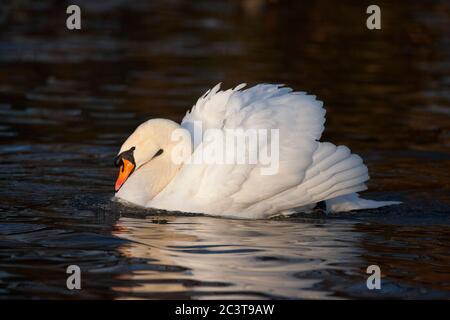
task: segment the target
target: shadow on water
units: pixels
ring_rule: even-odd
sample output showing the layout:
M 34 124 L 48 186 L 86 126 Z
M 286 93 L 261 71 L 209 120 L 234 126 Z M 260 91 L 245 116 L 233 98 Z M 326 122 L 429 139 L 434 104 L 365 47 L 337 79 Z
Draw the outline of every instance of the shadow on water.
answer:
M 365 27 L 365 7 L 360 1 L 343 1 L 337 8 L 328 1 L 303 2 L 286 0 L 272 1 L 167 1 L 71 1 L 81 6 L 83 29 L 77 32 L 68 31 L 63 24 L 66 18 L 64 2 L 51 1 L 3 0 L 0 15 L 0 220 L 0 298 L 175 298 L 198 299 L 223 298 L 450 298 L 450 203 L 449 36 L 449 4 L 445 1 L 381 1 L 383 31 L 369 32 Z M 224 219 L 133 208 L 111 201 L 115 173 L 112 162 L 120 144 L 139 123 L 151 117 L 164 117 L 179 121 L 199 96 L 219 81 L 226 87 L 242 83 L 276 82 L 316 94 L 327 107 L 327 126 L 323 139 L 346 145 L 365 159 L 371 174 L 368 198 L 404 201 L 403 206 L 331 216 L 299 214 L 289 218 L 256 221 Z M 66 290 L 66 267 L 72 263 L 82 267 L 82 291 Z M 376 263 L 382 270 L 382 289 L 370 291 L 366 286 L 366 267 Z

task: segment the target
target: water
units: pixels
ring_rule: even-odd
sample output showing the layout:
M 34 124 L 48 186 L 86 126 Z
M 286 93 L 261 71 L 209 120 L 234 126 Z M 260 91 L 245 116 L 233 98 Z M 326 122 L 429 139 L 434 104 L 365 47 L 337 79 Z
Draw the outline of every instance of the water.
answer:
M 450 298 L 450 94 L 449 6 L 447 1 L 378 1 L 382 9 L 382 31 L 369 32 L 365 27 L 365 8 L 360 1 L 345 1 L 336 8 L 330 1 L 307 2 L 283 1 L 260 7 L 257 1 L 109 1 L 101 4 L 90 1 L 71 1 L 82 6 L 82 31 L 72 32 L 65 29 L 65 4 L 52 1 L 5 0 L 0 6 L 0 298 L 175 298 L 198 299 L 227 298 Z M 164 117 L 179 121 L 200 95 L 220 81 L 226 88 L 241 83 L 276 82 L 316 94 L 327 106 L 327 128 L 323 139 L 346 145 L 365 159 L 371 174 L 367 198 L 404 201 L 402 206 L 338 215 L 298 215 L 292 218 L 253 221 L 182 215 L 126 207 L 111 200 L 116 172 L 112 161 L 121 143 L 138 124 L 151 117 Z M 82 291 L 66 290 L 66 268 L 73 263 L 82 268 Z M 366 268 L 373 264 L 382 267 L 382 290 L 368 291 Z

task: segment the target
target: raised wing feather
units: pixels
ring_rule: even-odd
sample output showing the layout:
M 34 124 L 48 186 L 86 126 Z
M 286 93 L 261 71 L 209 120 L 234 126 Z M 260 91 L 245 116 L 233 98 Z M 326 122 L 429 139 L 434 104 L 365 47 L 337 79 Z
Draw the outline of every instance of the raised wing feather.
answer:
M 201 97 L 191 111 L 186 114 L 181 125 L 194 135 L 194 130 L 201 126 L 204 133 L 209 129 L 231 130 L 242 129 L 257 129 L 278 130 L 279 136 L 277 149 L 279 150 L 279 163 L 278 172 L 273 175 L 263 175 L 261 171 L 263 167 L 260 163 L 254 164 L 187 164 L 161 194 L 152 201 L 152 205 L 164 208 L 167 201 L 171 201 L 171 207 L 173 207 L 172 195 L 177 195 L 177 199 L 183 198 L 179 206 L 185 211 L 188 206 L 190 211 L 202 212 L 206 206 L 211 213 L 236 215 L 257 203 L 273 197 L 302 183 L 307 169 L 312 163 L 313 155 L 319 144 L 317 141 L 323 132 L 325 111 L 322 107 L 322 102 L 316 100 L 314 96 L 307 95 L 303 92 L 294 92 L 290 89 L 280 85 L 262 84 L 242 91 L 243 85 L 221 92 L 218 85 Z M 200 142 L 195 145 L 194 155 L 214 147 L 204 135 Z M 270 150 L 277 141 L 269 140 L 263 145 L 259 145 L 265 150 Z

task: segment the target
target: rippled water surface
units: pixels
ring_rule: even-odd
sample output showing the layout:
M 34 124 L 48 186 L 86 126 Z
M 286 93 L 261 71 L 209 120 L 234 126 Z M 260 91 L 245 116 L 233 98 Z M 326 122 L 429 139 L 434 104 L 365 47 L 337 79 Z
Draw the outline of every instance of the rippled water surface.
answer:
M 71 1 L 82 6 L 82 31 L 68 31 L 65 27 L 65 1 L 5 0 L 0 5 L 0 298 L 175 298 L 198 299 L 225 298 L 450 298 L 450 72 L 449 5 L 447 1 L 378 1 L 382 9 L 382 31 L 368 31 L 365 27 L 365 4 L 360 1 L 341 1 L 338 7 L 328 1 L 273 1 L 264 6 L 264 1 Z M 364 158 L 372 174 L 366 198 L 402 200 L 402 206 L 338 215 L 298 215 L 291 218 L 251 221 L 174 214 L 126 207 L 111 200 L 116 172 L 112 161 L 121 143 L 138 124 L 151 117 L 164 117 L 179 121 L 200 95 L 220 81 L 227 87 L 242 83 L 276 82 L 316 94 L 327 107 L 327 127 L 323 139 L 346 145 Z M 65 268 L 74 263 L 82 268 L 82 291 L 67 291 Z M 376 263 L 382 270 L 382 290 L 369 291 L 366 287 L 366 267 Z

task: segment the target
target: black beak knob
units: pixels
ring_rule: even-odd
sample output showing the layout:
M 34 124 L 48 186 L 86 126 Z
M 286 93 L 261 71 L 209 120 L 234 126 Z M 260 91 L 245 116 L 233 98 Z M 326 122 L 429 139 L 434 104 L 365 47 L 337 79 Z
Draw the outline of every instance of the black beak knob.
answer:
M 132 148 L 119 154 L 119 155 L 115 157 L 114 161 L 114 165 L 117 167 L 119 167 L 121 165 L 122 161 L 122 159 L 124 159 L 128 160 L 134 164 L 135 164 L 133 153 L 133 152 L 135 149 L 135 147 L 132 147 Z
M 114 165 L 115 167 L 119 167 L 120 165 L 121 160 L 121 156 L 119 155 L 120 156 L 116 156 L 114 160 Z

